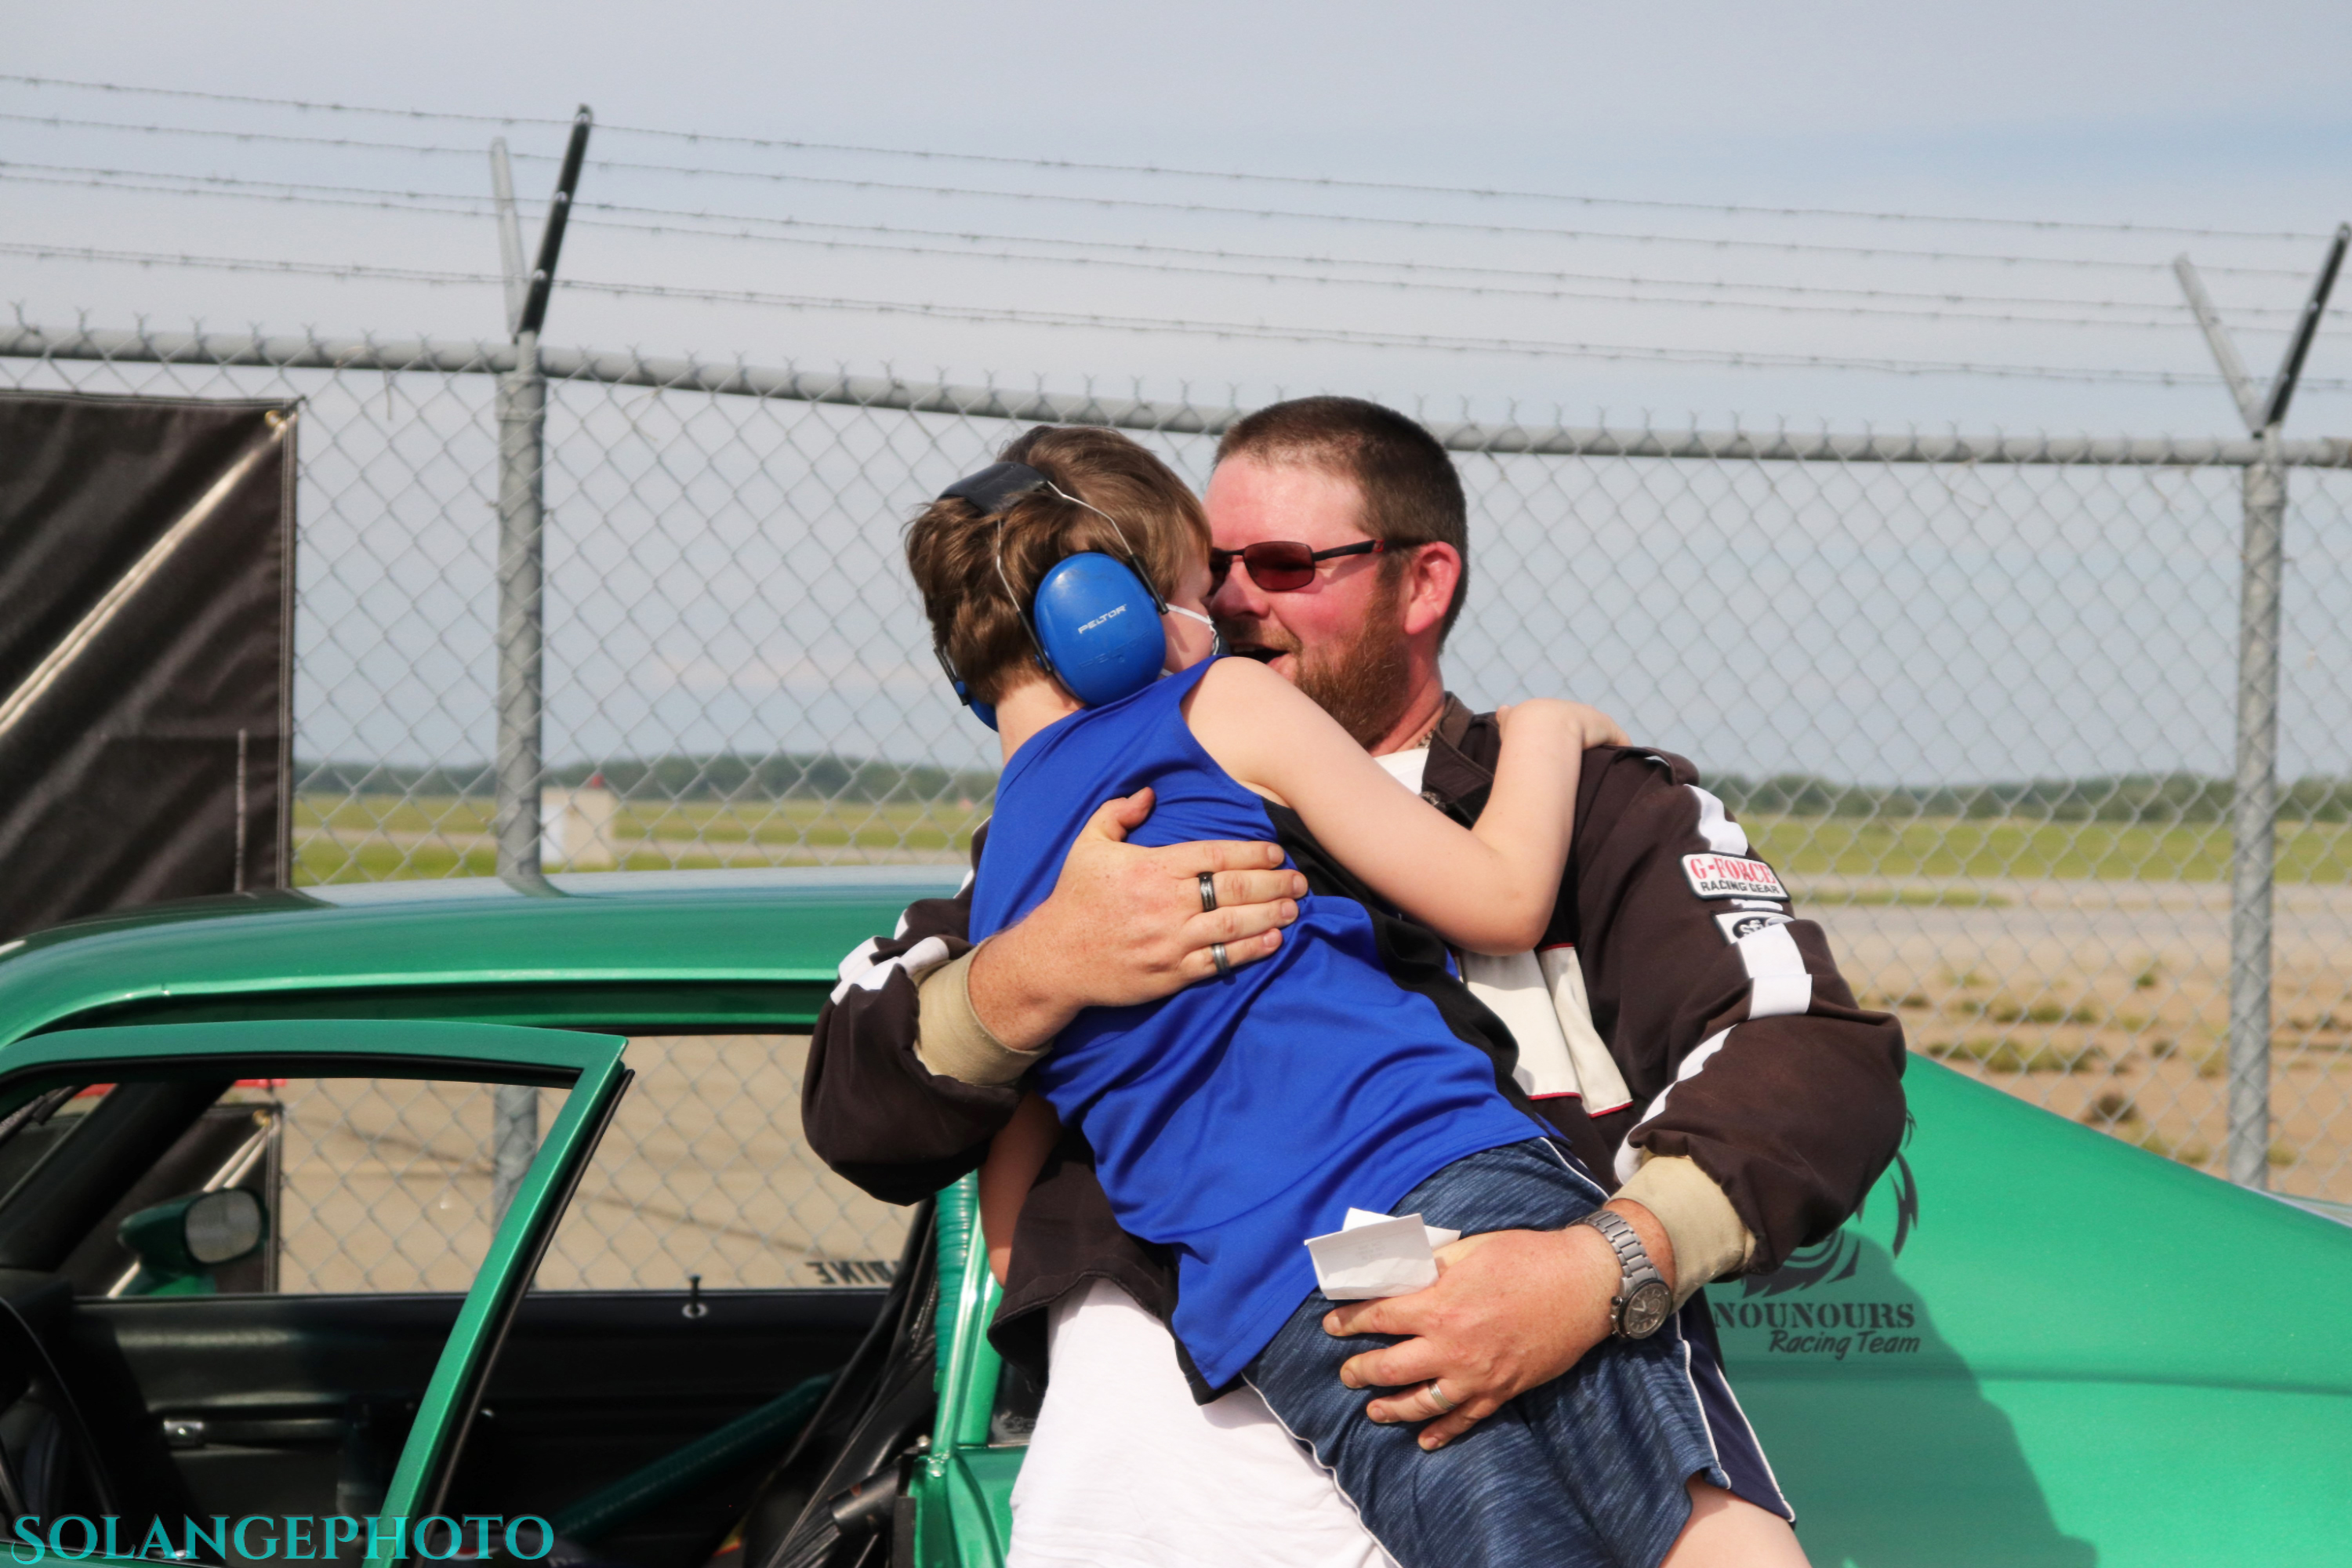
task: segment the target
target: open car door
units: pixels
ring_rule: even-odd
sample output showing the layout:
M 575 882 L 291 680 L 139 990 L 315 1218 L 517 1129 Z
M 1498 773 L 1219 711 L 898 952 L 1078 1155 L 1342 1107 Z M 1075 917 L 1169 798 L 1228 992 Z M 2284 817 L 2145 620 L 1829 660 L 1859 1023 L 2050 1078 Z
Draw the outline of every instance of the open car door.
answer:
M 415 1520 L 444 1511 L 490 1369 L 571 1192 L 629 1081 L 619 1037 L 464 1023 L 302 1020 L 164 1025 L 58 1031 L 21 1039 L 0 1051 L 0 1489 L 11 1515 L 114 1517 L 99 1555 L 134 1561 L 160 1528 L 173 1553 L 219 1562 L 258 1553 L 397 1561 L 415 1555 L 414 1540 L 283 1542 L 184 1540 L 190 1519 L 349 1515 Z M 387 1237 L 389 1250 L 449 1242 L 470 1276 L 451 1316 L 430 1297 L 263 1296 L 276 1310 L 256 1318 L 210 1278 L 283 1242 L 284 1215 L 253 1190 L 252 1172 L 269 1167 L 270 1106 L 294 1084 L 403 1084 L 439 1092 L 427 1120 L 456 1125 L 464 1096 L 499 1083 L 562 1090 L 562 1104 L 504 1212 L 436 1228 L 428 1216 Z M 174 1171 L 194 1189 L 153 1200 L 156 1173 Z M 87 1544 L 70 1528 L 62 1544 L 79 1557 Z M 136 1254 L 127 1272 L 110 1246 Z

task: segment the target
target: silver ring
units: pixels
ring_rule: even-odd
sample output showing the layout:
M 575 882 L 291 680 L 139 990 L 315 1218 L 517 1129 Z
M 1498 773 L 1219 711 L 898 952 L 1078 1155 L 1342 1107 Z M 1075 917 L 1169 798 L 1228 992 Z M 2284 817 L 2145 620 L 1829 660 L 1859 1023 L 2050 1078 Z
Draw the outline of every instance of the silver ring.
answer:
M 1438 1380 L 1433 1379 L 1427 1386 L 1426 1391 L 1433 1402 L 1436 1404 L 1441 1415 L 1453 1413 L 1459 1405 L 1459 1402 L 1447 1398 L 1443 1393 Z
M 1221 978 L 1229 976 L 1234 971 L 1223 942 L 1213 943 L 1210 950 L 1217 976 Z
M 1198 889 L 1202 913 L 1211 912 L 1218 908 L 1218 900 L 1212 873 L 1204 872 L 1198 875 Z

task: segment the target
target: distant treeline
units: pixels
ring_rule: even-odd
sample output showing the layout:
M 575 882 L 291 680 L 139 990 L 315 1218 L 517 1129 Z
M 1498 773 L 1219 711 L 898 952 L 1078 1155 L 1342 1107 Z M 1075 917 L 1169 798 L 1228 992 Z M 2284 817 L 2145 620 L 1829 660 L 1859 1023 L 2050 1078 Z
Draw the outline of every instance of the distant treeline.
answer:
M 1920 816 L 1981 818 L 2021 816 L 2037 820 L 2118 822 L 2154 825 L 2215 823 L 2227 819 L 2234 794 L 2231 782 L 2183 773 L 1927 787 L 1860 785 L 1807 774 L 1780 774 L 1756 781 L 1730 773 L 1709 780 L 1709 786 L 1737 814 L 1902 819 Z M 2342 823 L 2352 819 L 2352 779 L 2313 776 L 2281 788 L 2281 820 Z
M 551 770 L 548 781 L 556 786 L 580 787 L 601 773 L 604 784 L 626 800 L 645 802 L 801 799 L 837 799 L 880 804 L 968 799 L 977 804 L 992 799 L 997 779 L 994 770 L 958 770 L 820 753 L 753 756 L 720 752 L 571 764 Z M 364 794 L 491 798 L 495 793 L 495 773 L 488 764 L 420 767 L 332 761 L 296 765 L 298 789 L 305 793 Z
M 2183 773 L 1941 786 L 1877 786 L 1790 773 L 1756 780 L 1731 773 L 1710 778 L 1708 786 L 1739 815 L 1905 819 L 1921 816 L 2168 824 L 2218 823 L 2228 816 L 2233 792 L 2230 782 Z M 719 753 L 571 764 L 552 771 L 551 784 L 577 788 L 600 771 L 605 785 L 625 799 L 643 802 L 794 799 L 837 799 L 873 804 L 967 800 L 984 805 L 993 795 L 997 777 L 992 770 L 957 770 L 819 753 L 753 756 Z M 298 786 L 303 792 L 491 798 L 495 781 L 488 764 L 425 767 L 329 762 L 297 765 Z M 2352 778 L 2305 777 L 2282 788 L 2283 821 L 2352 822 Z

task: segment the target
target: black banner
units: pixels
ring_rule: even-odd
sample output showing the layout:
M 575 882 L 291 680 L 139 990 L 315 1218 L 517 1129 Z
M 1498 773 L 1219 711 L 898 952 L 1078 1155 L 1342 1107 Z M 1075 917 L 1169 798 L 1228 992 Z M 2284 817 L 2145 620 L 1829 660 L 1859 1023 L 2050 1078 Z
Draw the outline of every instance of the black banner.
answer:
M 0 941 L 79 916 L 168 899 L 285 886 L 289 875 L 295 423 L 290 405 L 0 392 Z

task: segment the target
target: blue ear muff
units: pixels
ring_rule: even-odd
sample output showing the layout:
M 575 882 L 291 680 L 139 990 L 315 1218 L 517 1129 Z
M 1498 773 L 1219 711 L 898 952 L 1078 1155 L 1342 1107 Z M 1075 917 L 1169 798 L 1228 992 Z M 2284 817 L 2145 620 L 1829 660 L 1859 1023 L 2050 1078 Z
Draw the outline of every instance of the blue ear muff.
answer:
M 1032 620 L 1046 668 L 1078 701 L 1089 707 L 1106 705 L 1145 689 L 1160 676 L 1167 658 L 1159 601 L 1129 565 L 1106 553 L 1077 552 L 1055 564 L 1045 575 L 1034 595 Z
M 963 680 L 943 647 L 935 645 L 933 651 L 959 701 L 970 709 L 980 721 L 992 731 L 998 728 L 994 704 L 978 701 L 971 696 L 968 683 Z

